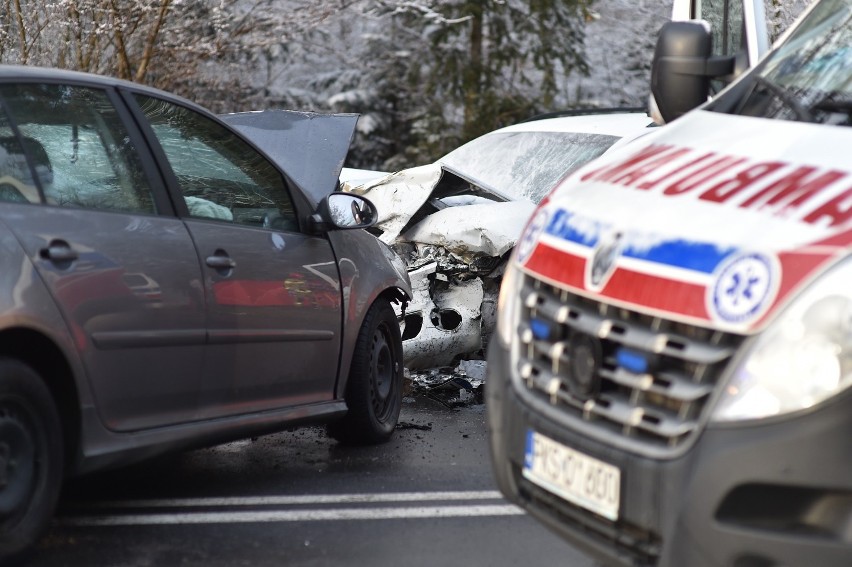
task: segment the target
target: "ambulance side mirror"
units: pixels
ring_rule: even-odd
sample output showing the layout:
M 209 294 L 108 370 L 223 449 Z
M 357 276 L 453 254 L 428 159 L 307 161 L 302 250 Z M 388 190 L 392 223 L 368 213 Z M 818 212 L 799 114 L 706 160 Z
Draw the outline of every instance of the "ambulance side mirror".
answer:
M 712 78 L 719 78 L 731 74 L 734 69 L 734 57 L 713 57 L 712 52 L 712 37 L 709 25 L 703 21 L 673 21 L 665 24 L 660 32 L 653 57 L 651 75 L 651 85 L 652 107 L 656 107 L 664 122 L 669 122 L 707 101 L 710 91 L 710 82 Z

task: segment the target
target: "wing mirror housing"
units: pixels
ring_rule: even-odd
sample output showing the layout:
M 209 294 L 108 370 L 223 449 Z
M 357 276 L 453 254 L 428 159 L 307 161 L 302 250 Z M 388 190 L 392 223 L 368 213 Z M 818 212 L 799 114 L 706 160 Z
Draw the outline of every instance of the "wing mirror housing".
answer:
M 651 75 L 651 107 L 656 109 L 664 122 L 669 122 L 706 102 L 710 93 L 710 81 L 714 78 L 721 78 L 733 73 L 735 57 L 712 55 L 712 37 L 709 25 L 703 21 L 673 21 L 665 24 L 660 31 L 653 57 Z
M 340 192 L 336 192 L 325 197 L 318 206 L 317 211 L 311 218 L 312 227 L 315 232 L 319 232 L 340 229 L 362 229 L 372 227 L 378 221 L 378 212 L 374 204 L 364 197 L 359 195 Z

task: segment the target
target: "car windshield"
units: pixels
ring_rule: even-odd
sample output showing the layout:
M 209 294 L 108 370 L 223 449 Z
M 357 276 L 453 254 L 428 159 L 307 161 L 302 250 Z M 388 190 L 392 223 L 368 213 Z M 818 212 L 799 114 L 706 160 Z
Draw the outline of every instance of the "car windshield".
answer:
M 453 151 L 440 160 L 442 164 L 464 175 L 467 179 L 513 199 L 526 199 L 538 204 L 564 176 L 602 154 L 620 138 L 612 135 L 566 132 L 533 131 L 529 132 L 498 132 L 485 135 L 470 142 Z
M 737 111 L 745 115 L 850 126 L 852 111 L 852 0 L 822 0 L 784 42 L 752 76 L 751 91 Z

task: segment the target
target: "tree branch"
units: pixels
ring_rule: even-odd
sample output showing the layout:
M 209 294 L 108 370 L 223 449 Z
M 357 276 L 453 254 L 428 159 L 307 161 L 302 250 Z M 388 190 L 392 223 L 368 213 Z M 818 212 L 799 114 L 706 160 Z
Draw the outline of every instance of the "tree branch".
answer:
M 26 29 L 24 23 L 22 10 L 20 0 L 14 0 L 16 15 L 18 25 L 21 54 L 21 60 L 22 64 L 26 64 L 28 60 L 28 49 L 26 35 Z
M 122 20 L 121 15 L 116 0 L 109 0 L 110 9 L 113 19 L 113 34 L 118 62 L 117 73 L 121 79 L 132 80 L 131 72 L 131 68 L 121 24 Z
M 135 76 L 134 81 L 139 82 L 143 82 L 147 73 L 148 68 L 154 53 L 157 38 L 171 6 L 171 0 L 163 0 L 160 6 L 155 24 L 151 28 L 145 42 L 144 50 L 138 67 Z

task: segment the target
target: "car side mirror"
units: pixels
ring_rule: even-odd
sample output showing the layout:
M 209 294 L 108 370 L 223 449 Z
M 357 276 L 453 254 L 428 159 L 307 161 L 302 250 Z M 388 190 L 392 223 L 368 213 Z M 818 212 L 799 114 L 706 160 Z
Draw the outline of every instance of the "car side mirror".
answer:
M 363 229 L 374 225 L 378 219 L 378 212 L 374 204 L 363 196 L 339 192 L 330 194 L 321 201 L 318 207 L 317 212 L 312 218 L 315 230 L 348 229 Z
M 652 106 L 655 106 L 664 121 L 669 122 L 707 101 L 710 91 L 710 79 L 730 75 L 734 69 L 734 57 L 712 57 L 712 37 L 709 25 L 703 21 L 673 21 L 665 24 L 660 31 L 652 61 L 651 82 Z

